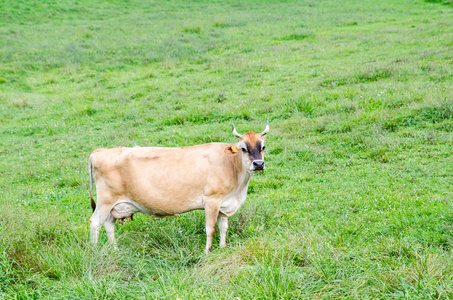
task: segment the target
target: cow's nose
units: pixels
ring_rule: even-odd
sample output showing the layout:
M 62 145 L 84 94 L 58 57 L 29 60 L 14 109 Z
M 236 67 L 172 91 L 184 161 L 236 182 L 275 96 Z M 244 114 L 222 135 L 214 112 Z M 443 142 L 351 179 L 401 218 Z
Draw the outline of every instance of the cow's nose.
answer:
M 265 165 L 265 162 L 262 160 L 254 160 L 252 164 L 255 171 L 256 170 L 263 170 Z

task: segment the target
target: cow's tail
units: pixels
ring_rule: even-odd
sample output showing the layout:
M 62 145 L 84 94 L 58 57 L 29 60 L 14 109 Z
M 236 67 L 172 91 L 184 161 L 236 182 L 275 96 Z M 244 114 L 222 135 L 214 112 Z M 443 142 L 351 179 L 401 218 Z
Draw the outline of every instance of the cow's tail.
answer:
M 89 172 L 90 190 L 91 207 L 93 211 L 93 213 L 96 208 L 96 204 L 93 198 L 93 168 L 91 156 L 90 155 L 89 162 Z

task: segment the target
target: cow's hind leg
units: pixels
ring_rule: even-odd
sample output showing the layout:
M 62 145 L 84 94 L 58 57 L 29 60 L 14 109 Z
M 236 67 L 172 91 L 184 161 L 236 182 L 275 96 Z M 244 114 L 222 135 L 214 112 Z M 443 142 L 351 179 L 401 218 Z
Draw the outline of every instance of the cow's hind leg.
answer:
M 116 248 L 117 248 L 116 243 L 115 236 L 114 238 L 115 225 L 116 219 L 109 213 L 105 221 L 104 222 L 104 227 L 106 231 L 109 243 L 113 244 L 115 247 Z
M 101 224 L 99 218 L 99 205 L 95 210 L 93 214 L 90 219 L 90 239 L 93 244 L 97 244 L 101 227 Z
M 116 221 L 110 213 L 111 207 L 103 206 L 98 205 L 95 210 L 90 220 L 91 226 L 90 224 L 91 230 L 91 241 L 93 244 L 97 244 L 99 238 L 99 234 L 101 226 L 104 225 L 107 235 L 108 239 L 110 243 L 115 243 L 114 235 L 115 223 Z

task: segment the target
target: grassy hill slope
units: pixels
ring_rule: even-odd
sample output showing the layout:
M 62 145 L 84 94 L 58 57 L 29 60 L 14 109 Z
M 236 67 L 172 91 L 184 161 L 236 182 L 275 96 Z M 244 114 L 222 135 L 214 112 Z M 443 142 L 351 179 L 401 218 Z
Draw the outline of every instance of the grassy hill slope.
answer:
M 448 1 L 296 1 L 11 1 L 0 2 L 0 270 L 0 294 L 3 298 L 138 299 L 341 299 L 450 299 L 453 295 L 452 131 L 453 127 L 453 8 Z M 240 132 L 263 130 L 266 119 L 271 125 L 266 147 L 266 171 L 253 177 L 246 203 L 230 221 L 227 249 L 219 249 L 216 235 L 213 253 L 207 256 L 202 253 L 205 241 L 203 212 L 193 212 L 173 218 L 153 219 L 140 215 L 131 222 L 116 228 L 120 252 L 108 246 L 104 231 L 98 248 L 88 243 L 90 209 L 88 191 L 87 159 L 92 150 L 99 147 L 132 146 L 182 146 L 212 142 L 236 142 L 230 131 L 232 122 Z

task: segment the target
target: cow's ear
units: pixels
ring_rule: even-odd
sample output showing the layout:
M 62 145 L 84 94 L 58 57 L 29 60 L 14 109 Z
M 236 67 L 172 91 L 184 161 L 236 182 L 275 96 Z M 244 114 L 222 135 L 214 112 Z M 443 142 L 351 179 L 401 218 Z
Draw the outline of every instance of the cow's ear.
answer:
M 224 149 L 224 151 L 225 153 L 229 155 L 234 155 L 238 154 L 239 151 L 238 150 L 236 146 L 232 145 L 228 146 Z

